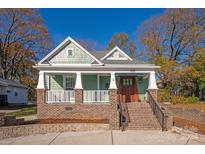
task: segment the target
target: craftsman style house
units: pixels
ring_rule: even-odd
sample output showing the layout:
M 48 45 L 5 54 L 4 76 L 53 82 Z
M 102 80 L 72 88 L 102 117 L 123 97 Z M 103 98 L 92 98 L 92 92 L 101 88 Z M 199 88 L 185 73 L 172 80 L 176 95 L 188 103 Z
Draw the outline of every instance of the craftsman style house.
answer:
M 35 67 L 35 68 L 39 70 L 39 76 L 37 88 L 38 119 L 50 121 L 77 122 L 98 122 L 109 123 L 111 129 L 118 129 L 122 124 L 124 122 L 129 119 L 128 115 L 132 116 L 129 109 L 138 105 L 144 107 L 148 105 L 153 109 L 159 107 L 158 111 L 160 115 L 155 115 L 159 121 L 156 120 L 150 128 L 164 125 L 161 120 L 163 116 L 160 108 L 157 103 L 156 96 L 156 91 L 157 89 L 155 75 L 155 70 L 160 67 L 150 64 L 140 64 L 134 59 L 128 55 L 118 47 L 114 47 L 111 51 L 96 51 L 94 52 L 88 51 L 70 37 L 68 37 L 59 45 L 39 62 Z M 144 103 L 148 100 L 152 105 Z M 127 104 L 135 104 L 133 105 L 125 105 Z

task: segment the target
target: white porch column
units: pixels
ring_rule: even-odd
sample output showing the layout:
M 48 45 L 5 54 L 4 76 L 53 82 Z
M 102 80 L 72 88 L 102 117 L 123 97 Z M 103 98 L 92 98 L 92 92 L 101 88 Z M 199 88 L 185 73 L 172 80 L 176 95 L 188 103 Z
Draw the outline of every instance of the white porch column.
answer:
M 45 89 L 44 80 L 45 80 L 44 77 L 44 72 L 43 71 L 39 71 L 39 75 L 38 82 L 37 89 Z
M 157 87 L 155 75 L 155 71 L 151 71 L 149 77 L 149 82 L 148 89 L 159 89 Z
M 76 72 L 76 78 L 75 89 L 83 89 L 82 85 L 81 72 Z
M 110 80 L 110 84 L 109 89 L 117 89 L 116 83 L 115 72 L 111 72 Z

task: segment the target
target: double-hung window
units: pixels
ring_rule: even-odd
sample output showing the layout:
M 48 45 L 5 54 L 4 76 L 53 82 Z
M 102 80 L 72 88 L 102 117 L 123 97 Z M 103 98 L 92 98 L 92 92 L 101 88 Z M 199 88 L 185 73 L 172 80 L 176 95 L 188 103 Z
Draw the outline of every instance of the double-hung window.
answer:
M 66 76 L 65 79 L 65 90 L 73 90 L 75 86 L 75 77 L 73 76 Z

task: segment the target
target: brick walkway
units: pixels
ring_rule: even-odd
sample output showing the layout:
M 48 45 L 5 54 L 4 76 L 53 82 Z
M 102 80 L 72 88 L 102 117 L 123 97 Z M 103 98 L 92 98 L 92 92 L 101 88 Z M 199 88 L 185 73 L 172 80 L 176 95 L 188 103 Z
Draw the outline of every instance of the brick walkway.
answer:
M 179 134 L 181 133 L 172 131 L 164 132 L 156 130 L 148 131 L 138 131 L 130 130 L 128 131 L 123 131 L 125 132 L 117 131 L 100 131 L 80 132 L 76 132 L 54 133 L 40 134 L 36 135 L 24 136 L 19 137 L 0 140 L 0 144 L 18 144 L 22 145 L 29 144 L 42 144 L 47 145 L 52 144 L 56 145 L 61 144 L 77 144 L 75 145 L 84 144 L 92 144 L 90 145 L 99 144 L 104 144 L 108 145 L 115 144 L 150 144 L 148 145 L 157 144 L 178 144 L 182 145 L 191 144 L 205 144 L 205 137 L 203 136 L 199 136 L 191 134 Z

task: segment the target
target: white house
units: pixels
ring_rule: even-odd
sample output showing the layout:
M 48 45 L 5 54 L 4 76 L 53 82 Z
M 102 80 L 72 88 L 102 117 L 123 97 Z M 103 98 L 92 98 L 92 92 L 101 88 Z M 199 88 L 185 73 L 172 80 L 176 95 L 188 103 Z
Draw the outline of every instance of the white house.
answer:
M 27 104 L 28 100 L 28 88 L 25 86 L 12 80 L 8 80 L 0 78 L 0 106 L 8 105 L 12 105 Z

